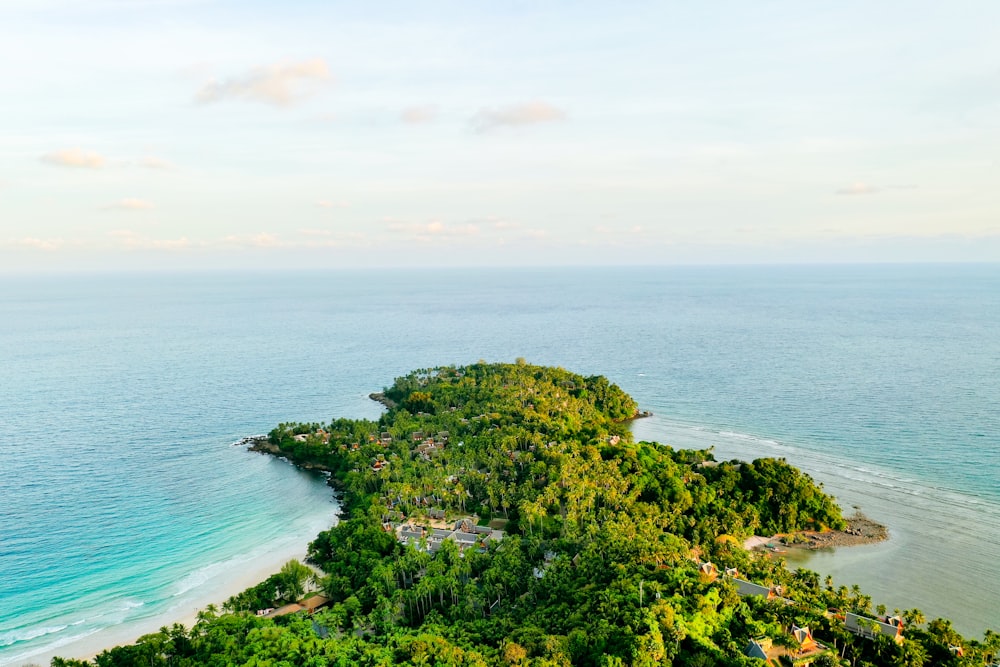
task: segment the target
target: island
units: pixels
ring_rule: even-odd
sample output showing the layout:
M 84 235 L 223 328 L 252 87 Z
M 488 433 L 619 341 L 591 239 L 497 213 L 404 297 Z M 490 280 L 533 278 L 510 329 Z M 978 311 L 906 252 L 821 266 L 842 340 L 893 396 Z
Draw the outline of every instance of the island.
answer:
M 786 543 L 843 544 L 829 535 L 855 535 L 832 496 L 785 460 L 715 461 L 711 451 L 678 450 L 664 444 L 633 441 L 628 422 L 643 414 L 632 398 L 602 375 L 582 376 L 560 368 L 534 366 L 520 359 L 513 363 L 483 363 L 416 370 L 373 396 L 387 407 L 378 420 L 335 419 L 327 423 L 284 423 L 250 444 L 253 450 L 327 473 L 343 507 L 340 521 L 309 544 L 306 563 L 292 561 L 265 581 L 202 613 L 192 629 L 177 624 L 100 654 L 92 662 L 55 658 L 53 667 L 240 665 L 286 667 L 369 665 L 700 666 L 985 665 L 1000 659 L 1000 636 L 988 630 L 982 642 L 961 637 L 946 619 L 926 620 L 920 610 L 877 609 L 859 587 L 837 586 L 806 569 L 788 570 L 779 554 L 745 548 L 753 535 L 786 536 Z M 867 522 L 865 539 L 881 539 L 875 523 Z

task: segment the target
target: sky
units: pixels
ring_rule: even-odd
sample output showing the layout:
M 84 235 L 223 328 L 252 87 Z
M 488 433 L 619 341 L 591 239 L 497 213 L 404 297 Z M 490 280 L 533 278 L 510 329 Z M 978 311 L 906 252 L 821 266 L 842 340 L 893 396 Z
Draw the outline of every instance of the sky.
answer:
M 1000 2 L 756 2 L 396 2 L 157 0 L 0 0 L 0 271 L 159 269 L 731 264 L 845 262 L 1000 262 Z

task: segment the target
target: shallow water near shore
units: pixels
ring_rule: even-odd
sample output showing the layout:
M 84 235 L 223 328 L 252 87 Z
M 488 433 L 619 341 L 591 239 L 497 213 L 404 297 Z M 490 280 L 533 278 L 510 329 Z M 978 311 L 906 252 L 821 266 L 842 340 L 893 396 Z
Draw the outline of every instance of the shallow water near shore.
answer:
M 1000 525 L 1000 504 L 987 497 L 919 483 L 911 478 L 900 479 L 899 472 L 753 436 L 724 435 L 656 418 L 635 423 L 634 434 L 639 438 L 672 443 L 679 447 L 712 448 L 717 460 L 782 456 L 808 473 L 835 496 L 847 515 L 855 508 L 888 527 L 890 537 L 886 542 L 833 549 L 788 549 L 780 554 L 790 568 L 803 567 L 833 577 L 835 586 L 858 584 L 873 600 L 873 605 L 885 604 L 888 610 L 919 608 L 930 618 L 941 617 L 953 619 L 956 629 L 978 638 L 986 628 L 1000 627 L 1000 580 L 995 558 L 1000 554 L 1000 534 L 987 528 Z
M 634 423 L 636 436 L 684 447 L 714 447 L 717 459 L 783 456 L 824 483 L 850 514 L 853 504 L 891 529 L 888 543 L 803 556 L 805 566 L 833 575 L 838 584 L 860 583 L 879 603 L 954 618 L 957 629 L 977 637 L 1000 621 L 1000 364 L 1000 266 L 885 266 L 877 267 L 762 267 L 654 269 L 334 272 L 304 274 L 0 276 L 0 406 L 0 600 L 0 665 L 37 662 L 54 651 L 70 656 L 135 637 L 150 623 L 185 618 L 202 602 L 221 601 L 244 586 L 239 577 L 276 550 L 293 554 L 334 519 L 335 504 L 322 479 L 229 444 L 282 422 L 377 417 L 382 408 L 366 397 L 413 368 L 517 358 L 610 377 L 656 416 Z

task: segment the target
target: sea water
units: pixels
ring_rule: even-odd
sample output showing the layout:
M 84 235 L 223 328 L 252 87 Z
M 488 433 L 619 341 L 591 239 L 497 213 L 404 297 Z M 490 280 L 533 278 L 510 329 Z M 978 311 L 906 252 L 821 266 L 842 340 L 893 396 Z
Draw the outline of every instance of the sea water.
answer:
M 522 358 L 587 374 L 604 373 L 656 414 L 634 425 L 635 436 L 684 447 L 713 448 L 718 459 L 781 455 L 825 484 L 850 514 L 855 505 L 891 528 L 888 543 L 791 557 L 791 564 L 833 575 L 837 585 L 859 583 L 880 603 L 952 618 L 959 630 L 976 636 L 1000 625 L 1000 342 L 1000 266 L 715 267 L 528 270 L 451 270 L 211 274 L 7 275 L 0 283 L 0 664 L 44 663 L 53 654 L 84 655 L 191 615 L 275 570 L 335 519 L 336 504 L 322 478 L 230 445 L 243 436 L 265 432 L 281 421 L 377 417 L 381 408 L 366 397 L 413 368 Z

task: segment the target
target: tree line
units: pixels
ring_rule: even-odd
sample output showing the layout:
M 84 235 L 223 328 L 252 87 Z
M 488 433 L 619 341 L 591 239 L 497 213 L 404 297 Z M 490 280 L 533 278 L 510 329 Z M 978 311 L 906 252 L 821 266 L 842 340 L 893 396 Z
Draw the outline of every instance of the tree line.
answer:
M 258 617 L 254 611 L 296 598 L 307 575 L 297 563 L 226 602 L 222 610 L 208 609 L 191 630 L 177 625 L 99 654 L 92 663 L 55 659 L 55 667 L 142 665 L 270 665 L 276 667 L 335 665 L 761 665 L 744 653 L 751 638 L 787 643 L 791 626 L 808 626 L 831 650 L 816 660 L 816 665 L 983 665 L 1000 651 L 1000 637 L 988 631 L 982 642 L 961 637 L 945 619 L 926 620 L 919 610 L 905 610 L 907 640 L 900 646 L 878 634 L 872 641 L 850 634 L 838 617 L 847 612 L 874 615 L 872 600 L 856 587 L 837 586 L 807 570 L 788 571 L 782 561 L 743 550 L 741 541 L 749 535 L 844 527 L 839 506 L 809 477 L 781 459 L 715 463 L 711 451 L 678 450 L 656 443 L 633 441 L 627 422 L 639 414 L 635 401 L 608 379 L 519 362 L 512 364 L 478 364 L 418 370 L 398 379 L 382 393 L 391 407 L 377 420 L 335 419 L 327 423 L 279 424 L 267 437 L 274 452 L 302 465 L 327 469 L 342 498 L 344 518 L 309 544 L 308 563 L 318 570 L 315 584 L 332 603 L 312 616 Z M 391 527 L 405 521 L 426 522 L 432 510 L 448 519 L 503 526 L 504 539 L 465 549 L 447 539 L 436 549 L 399 543 Z M 741 578 L 782 589 L 782 601 L 739 596 L 731 577 L 706 577 L 699 564 L 736 569 Z

